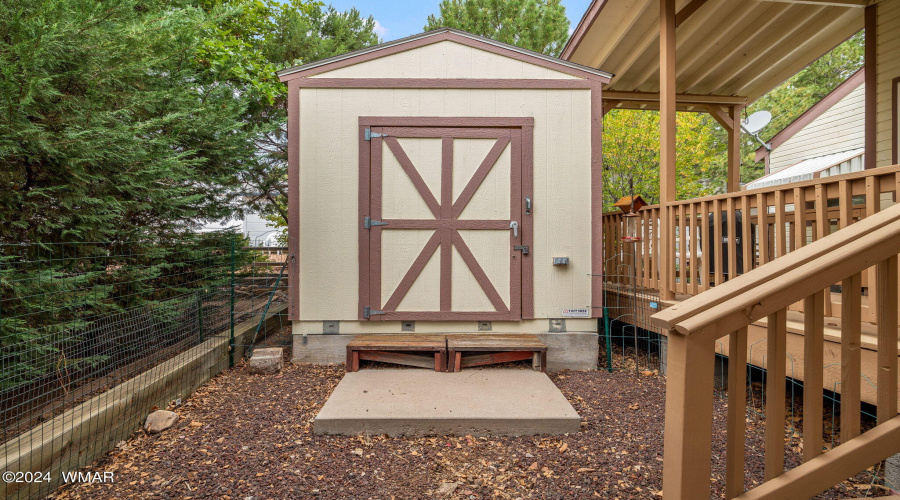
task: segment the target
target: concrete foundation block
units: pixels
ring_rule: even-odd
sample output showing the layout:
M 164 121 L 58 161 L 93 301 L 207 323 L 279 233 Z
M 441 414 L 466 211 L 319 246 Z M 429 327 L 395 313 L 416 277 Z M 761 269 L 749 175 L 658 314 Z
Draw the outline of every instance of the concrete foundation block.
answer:
M 342 363 L 346 361 L 346 347 L 355 335 L 335 335 L 331 334 L 315 335 L 294 334 L 293 341 L 292 363 L 329 364 Z
M 598 334 L 594 332 L 569 332 L 551 333 L 538 333 L 537 336 L 548 346 L 547 357 L 547 372 L 553 372 L 567 369 L 574 370 L 597 370 L 599 351 Z
M 885 483 L 891 490 L 891 495 L 900 495 L 900 453 L 887 458 L 885 466 Z
M 248 364 L 248 368 L 251 373 L 262 374 L 264 375 L 278 373 L 283 367 L 283 348 L 256 348 L 253 352 Z

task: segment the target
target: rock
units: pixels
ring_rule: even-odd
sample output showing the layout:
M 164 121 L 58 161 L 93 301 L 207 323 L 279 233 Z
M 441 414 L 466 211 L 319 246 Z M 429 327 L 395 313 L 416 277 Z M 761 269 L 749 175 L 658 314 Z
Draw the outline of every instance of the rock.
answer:
M 249 362 L 249 372 L 257 374 L 273 374 L 279 372 L 283 367 L 283 348 L 258 348 L 254 350 Z
M 176 423 L 180 417 L 177 413 L 166 410 L 156 410 L 149 414 L 146 420 L 143 429 L 149 434 L 159 433 L 166 430 Z
M 440 484 L 440 485 L 434 493 L 438 496 L 445 497 L 449 496 L 459 487 L 460 483 L 456 482 L 445 482 Z

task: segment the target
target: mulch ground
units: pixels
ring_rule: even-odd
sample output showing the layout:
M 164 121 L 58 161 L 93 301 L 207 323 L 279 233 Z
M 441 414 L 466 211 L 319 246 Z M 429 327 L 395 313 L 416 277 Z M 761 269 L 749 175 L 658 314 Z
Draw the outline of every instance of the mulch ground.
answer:
M 343 375 L 343 366 L 286 365 L 280 376 L 251 375 L 243 364 L 216 377 L 175 410 L 183 417 L 173 428 L 152 437 L 139 432 L 89 469 L 115 472 L 115 483 L 67 486 L 57 492 L 54 498 L 219 498 L 230 499 L 335 498 L 452 498 L 456 499 L 505 498 L 660 498 L 662 493 L 663 427 L 665 378 L 628 371 L 559 372 L 549 375 L 584 419 L 580 433 L 556 436 L 502 437 L 441 436 L 410 438 L 323 436 L 313 434 L 313 419 Z M 747 487 L 761 481 L 763 423 L 752 414 L 748 418 Z M 713 494 L 721 498 L 723 491 L 725 401 L 715 399 Z M 872 478 L 865 473 L 823 494 L 820 498 L 845 498 L 884 493 L 870 484 Z M 799 463 L 795 438 L 787 446 L 789 467 Z

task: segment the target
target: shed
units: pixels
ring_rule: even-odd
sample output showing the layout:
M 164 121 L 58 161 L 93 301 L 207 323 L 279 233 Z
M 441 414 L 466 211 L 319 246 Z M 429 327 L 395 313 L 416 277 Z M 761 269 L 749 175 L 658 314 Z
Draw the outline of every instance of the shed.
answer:
M 296 362 L 343 362 L 345 346 L 353 334 L 479 332 L 540 334 L 549 347 L 549 367 L 595 367 L 597 319 L 601 314 L 601 85 L 609 81 L 608 73 L 452 29 L 440 29 L 278 72 L 288 87 L 290 309 Z

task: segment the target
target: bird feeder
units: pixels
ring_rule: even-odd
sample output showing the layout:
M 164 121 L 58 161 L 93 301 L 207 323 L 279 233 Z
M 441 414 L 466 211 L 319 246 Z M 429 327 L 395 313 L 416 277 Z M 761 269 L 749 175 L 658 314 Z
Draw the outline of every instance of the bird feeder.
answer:
M 640 195 L 635 196 L 627 196 L 622 198 L 614 205 L 626 213 L 623 215 L 625 222 L 625 235 L 620 239 L 624 242 L 635 243 L 641 241 L 640 233 L 641 227 L 641 223 L 640 216 L 636 213 L 647 204 Z

